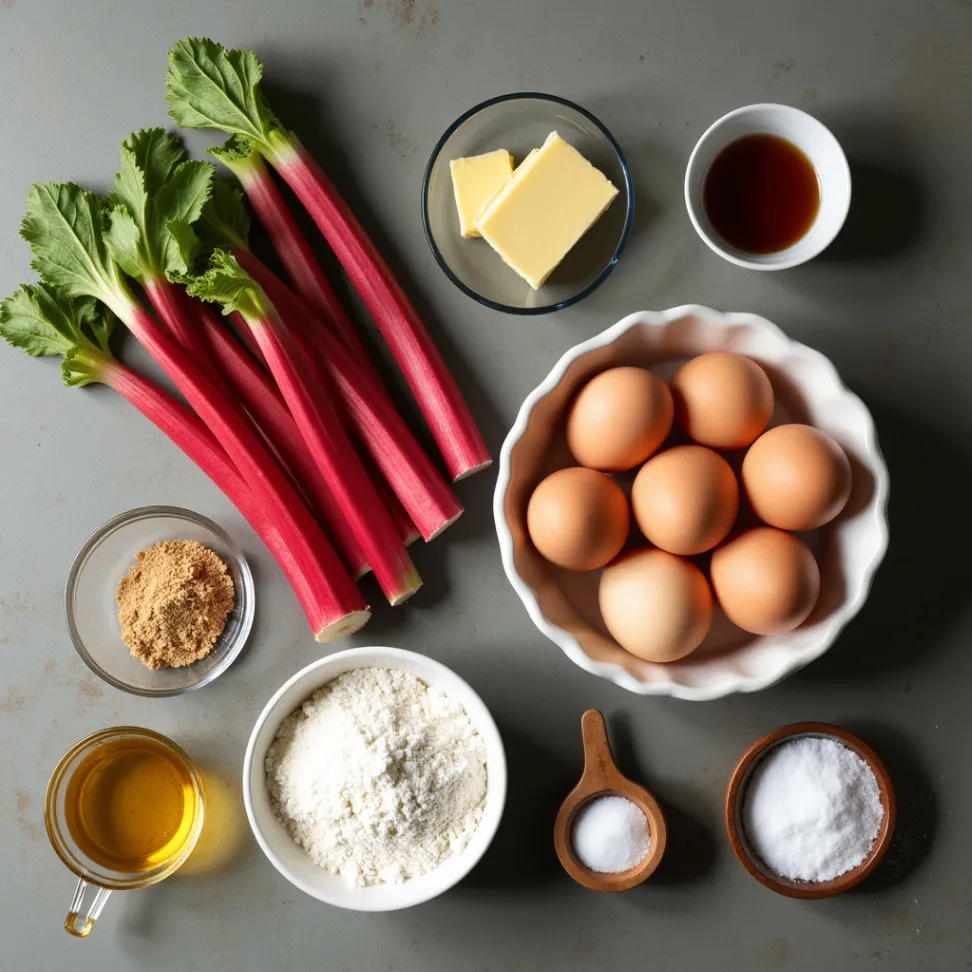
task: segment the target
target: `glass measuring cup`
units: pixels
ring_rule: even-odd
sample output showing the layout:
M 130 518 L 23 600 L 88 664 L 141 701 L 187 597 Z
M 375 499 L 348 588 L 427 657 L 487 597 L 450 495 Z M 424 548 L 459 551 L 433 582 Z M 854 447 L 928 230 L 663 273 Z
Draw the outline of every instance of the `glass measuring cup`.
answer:
M 116 727 L 99 731 L 77 742 L 59 762 L 49 781 L 45 803 L 45 823 L 52 846 L 62 861 L 79 879 L 64 925 L 69 934 L 83 938 L 90 934 L 112 890 L 135 890 L 155 884 L 174 873 L 190 855 L 202 830 L 204 811 L 204 795 L 200 774 L 188 755 L 170 739 L 150 730 L 133 727 Z M 184 812 L 190 815 L 185 837 L 164 859 L 152 862 L 151 867 L 136 871 L 117 868 L 98 861 L 88 854 L 75 838 L 68 825 L 70 784 L 75 773 L 87 758 L 108 744 L 144 740 L 161 747 L 183 767 L 190 782 L 191 804 Z

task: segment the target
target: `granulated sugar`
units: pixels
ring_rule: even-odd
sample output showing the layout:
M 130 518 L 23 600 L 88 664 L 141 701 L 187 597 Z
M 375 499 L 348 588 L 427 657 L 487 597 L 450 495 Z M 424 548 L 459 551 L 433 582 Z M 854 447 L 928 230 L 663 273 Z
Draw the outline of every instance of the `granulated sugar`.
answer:
M 486 751 L 481 737 L 461 704 L 411 674 L 383 668 L 362 668 L 345 673 L 323 687 L 282 723 L 265 759 L 273 811 L 317 864 L 357 885 L 401 882 L 427 872 L 464 849 L 480 824 L 486 793 Z
M 650 850 L 650 837 L 647 819 L 643 811 L 631 801 L 622 797 L 610 795 L 596 798 L 581 808 L 577 815 L 571 831 L 571 845 L 576 856 L 590 870 L 601 873 L 618 873 L 628 870 L 644 860 Z
M 877 780 L 867 763 L 847 747 L 831 739 L 804 737 L 775 746 L 758 762 L 745 789 L 742 816 L 744 831 L 753 850 L 772 871 L 788 879 L 818 882 L 831 880 L 859 865 L 870 852 L 884 816 Z

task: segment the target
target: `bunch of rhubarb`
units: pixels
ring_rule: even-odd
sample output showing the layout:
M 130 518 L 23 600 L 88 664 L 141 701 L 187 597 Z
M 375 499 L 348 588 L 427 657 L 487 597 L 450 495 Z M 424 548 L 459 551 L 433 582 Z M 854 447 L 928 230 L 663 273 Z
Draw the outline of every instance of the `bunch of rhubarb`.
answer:
M 32 356 L 63 354 L 63 378 L 69 386 L 101 382 L 117 391 L 177 444 L 221 488 L 265 542 L 292 585 L 318 641 L 331 641 L 359 630 L 371 613 L 354 580 L 371 571 L 391 605 L 403 602 L 422 585 L 406 547 L 417 536 L 430 541 L 461 515 L 462 506 L 393 405 L 350 317 L 302 236 L 265 163 L 269 162 L 295 190 L 340 259 L 392 350 L 431 429 L 451 479 L 462 478 L 491 461 L 461 394 L 409 301 L 337 192 L 291 133 L 281 127 L 260 93 L 261 66 L 251 52 L 227 50 L 208 40 L 188 39 L 172 50 L 166 91 L 172 116 L 188 127 L 214 127 L 230 133 L 230 142 L 213 152 L 237 177 L 274 245 L 290 280 L 277 276 L 249 250 L 250 221 L 241 190 L 216 176 L 213 164 L 187 159 L 180 140 L 161 128 L 135 132 L 122 143 L 120 171 L 105 199 L 70 183 L 33 186 L 20 232 L 30 245 L 41 282 L 22 287 L 0 305 L 0 336 Z M 185 400 L 181 402 L 112 356 L 108 340 L 120 320 L 170 377 Z

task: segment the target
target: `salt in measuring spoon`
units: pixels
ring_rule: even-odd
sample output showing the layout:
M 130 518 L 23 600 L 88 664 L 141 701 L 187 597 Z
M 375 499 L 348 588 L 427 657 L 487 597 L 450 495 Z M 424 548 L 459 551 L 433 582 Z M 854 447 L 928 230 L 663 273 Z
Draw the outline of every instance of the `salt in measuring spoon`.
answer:
M 581 779 L 563 802 L 554 824 L 554 843 L 559 860 L 566 871 L 577 883 L 592 890 L 609 892 L 624 891 L 641 884 L 656 870 L 664 854 L 667 838 L 667 827 L 661 808 L 650 792 L 627 778 L 618 769 L 613 760 L 602 714 L 592 708 L 583 714 L 581 724 L 585 761 Z M 650 848 L 645 858 L 632 868 L 618 873 L 599 873 L 588 868 L 575 856 L 572 845 L 572 831 L 579 809 L 594 799 L 603 796 L 618 796 L 633 802 L 644 814 L 648 822 Z

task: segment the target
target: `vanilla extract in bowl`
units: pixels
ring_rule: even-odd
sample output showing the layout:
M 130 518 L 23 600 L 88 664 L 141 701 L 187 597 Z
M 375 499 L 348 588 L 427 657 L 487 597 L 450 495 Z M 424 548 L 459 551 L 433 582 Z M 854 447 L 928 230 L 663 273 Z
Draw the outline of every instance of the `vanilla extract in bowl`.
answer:
M 805 236 L 816 220 L 820 206 L 820 187 L 817 173 L 806 153 L 788 140 L 772 134 L 752 134 L 733 141 L 714 158 L 705 177 L 702 194 L 705 213 L 714 231 L 731 247 L 749 254 L 766 254 L 779 252 L 792 246 Z

